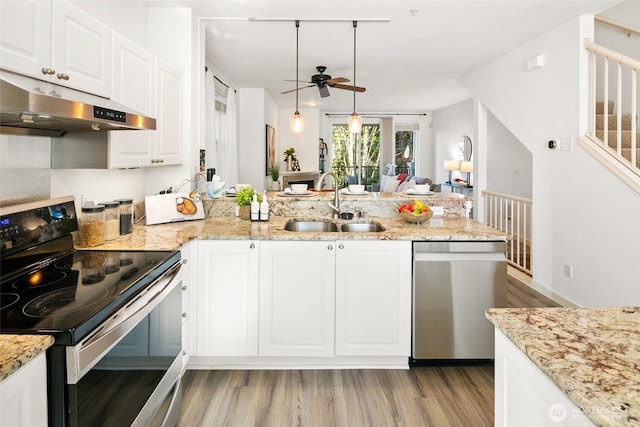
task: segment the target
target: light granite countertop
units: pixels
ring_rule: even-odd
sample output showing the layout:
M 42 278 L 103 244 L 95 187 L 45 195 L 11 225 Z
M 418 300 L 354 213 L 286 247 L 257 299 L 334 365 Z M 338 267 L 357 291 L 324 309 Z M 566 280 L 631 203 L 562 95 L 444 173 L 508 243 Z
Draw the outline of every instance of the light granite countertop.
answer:
M 486 314 L 493 324 L 509 338 L 530 360 L 562 390 L 577 407 L 586 409 L 585 413 L 596 425 L 609 426 L 640 426 L 640 307 L 585 308 L 562 307 L 558 308 L 521 308 L 489 309 Z
M 21 367 L 40 354 L 48 349 L 54 342 L 54 337 L 47 335 L 14 335 L 0 334 L 0 381 L 2 381 Z
M 271 216 L 269 220 L 264 222 L 253 222 L 235 217 L 211 217 L 200 220 L 177 223 L 150 225 L 135 225 L 132 233 L 107 242 L 102 245 L 91 248 L 97 250 L 168 250 L 179 249 L 181 245 L 193 239 L 244 240 L 412 240 L 508 240 L 508 235 L 478 222 L 465 218 L 455 218 L 435 217 L 422 224 L 413 224 L 407 223 L 399 217 L 392 218 L 384 217 L 369 217 L 362 220 L 338 220 L 338 222 L 376 221 L 385 227 L 385 232 L 293 232 L 284 230 L 285 223 L 293 217 Z M 319 221 L 323 218 L 313 218 Z

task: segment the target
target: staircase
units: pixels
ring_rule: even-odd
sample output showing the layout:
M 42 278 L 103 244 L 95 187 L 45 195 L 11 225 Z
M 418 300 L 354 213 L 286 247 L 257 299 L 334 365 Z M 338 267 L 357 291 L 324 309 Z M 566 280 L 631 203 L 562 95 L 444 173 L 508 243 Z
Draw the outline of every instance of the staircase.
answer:
M 603 102 L 597 102 L 596 107 L 596 137 L 605 142 L 605 136 L 604 127 L 606 117 L 608 130 L 606 142 L 608 146 L 613 150 L 617 150 L 617 134 L 618 118 L 614 111 L 614 101 L 609 101 L 606 115 Z M 634 119 L 631 114 L 623 114 L 621 117 L 621 154 L 627 161 L 632 162 L 631 150 L 632 142 L 632 123 Z M 640 168 L 640 131 L 636 131 L 636 167 Z M 637 116 L 635 120 L 637 124 Z

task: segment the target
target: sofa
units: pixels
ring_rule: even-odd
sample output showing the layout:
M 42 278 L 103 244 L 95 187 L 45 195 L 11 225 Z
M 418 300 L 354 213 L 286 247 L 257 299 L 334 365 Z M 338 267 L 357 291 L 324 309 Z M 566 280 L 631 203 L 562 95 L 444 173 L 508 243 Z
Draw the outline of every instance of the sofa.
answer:
M 440 191 L 440 187 L 438 184 L 434 184 L 430 178 L 419 177 L 406 174 L 399 174 L 394 176 L 383 175 L 380 182 L 371 185 L 371 191 L 376 192 L 401 192 L 413 185 L 428 184 L 431 191 Z

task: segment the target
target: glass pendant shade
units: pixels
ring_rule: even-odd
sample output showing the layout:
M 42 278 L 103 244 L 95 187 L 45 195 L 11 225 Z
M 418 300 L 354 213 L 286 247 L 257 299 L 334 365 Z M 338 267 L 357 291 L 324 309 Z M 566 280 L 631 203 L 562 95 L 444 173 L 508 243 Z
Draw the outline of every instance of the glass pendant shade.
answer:
M 347 122 L 349 131 L 351 133 L 360 133 L 362 129 L 362 117 L 360 116 L 354 111 L 349 117 Z
M 303 133 L 304 131 L 304 118 L 297 110 L 290 118 L 290 129 L 292 133 Z

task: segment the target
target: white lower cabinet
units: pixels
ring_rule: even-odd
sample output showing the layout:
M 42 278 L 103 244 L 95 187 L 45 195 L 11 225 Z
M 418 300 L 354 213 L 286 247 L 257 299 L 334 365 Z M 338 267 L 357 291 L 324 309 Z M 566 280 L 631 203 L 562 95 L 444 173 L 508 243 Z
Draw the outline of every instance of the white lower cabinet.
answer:
M 594 425 L 584 413 L 524 354 L 500 331 L 496 328 L 495 333 L 495 426 L 500 427 L 516 426 L 521 427 L 556 426 L 575 427 L 590 426 Z
M 206 366 L 205 357 L 226 357 L 224 363 L 240 366 L 244 363 L 266 366 L 273 361 L 313 360 L 316 366 L 351 363 L 367 363 L 368 357 L 377 362 L 401 365 L 407 362 L 410 353 L 411 313 L 411 241 L 246 241 L 198 240 L 197 245 L 197 284 L 191 292 L 195 316 L 191 316 L 193 338 L 192 353 L 200 367 Z
M 337 242 L 336 263 L 336 355 L 360 356 L 367 355 L 392 356 L 410 356 L 411 346 L 411 241 L 360 241 L 350 240 Z
M 258 277 L 259 243 L 245 240 L 229 241 L 201 240 L 197 242 L 197 284 L 194 297 L 196 316 L 190 320 L 195 320 L 195 335 L 193 346 L 195 356 L 254 356 L 258 354 L 257 344 L 258 326 L 257 318 L 258 308 Z
M 259 352 L 260 356 L 334 356 L 335 243 L 322 241 L 266 241 L 261 243 L 260 257 Z
M 0 426 L 20 427 L 47 426 L 47 386 L 46 353 L 42 352 L 0 383 Z

